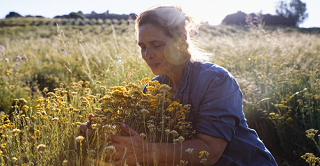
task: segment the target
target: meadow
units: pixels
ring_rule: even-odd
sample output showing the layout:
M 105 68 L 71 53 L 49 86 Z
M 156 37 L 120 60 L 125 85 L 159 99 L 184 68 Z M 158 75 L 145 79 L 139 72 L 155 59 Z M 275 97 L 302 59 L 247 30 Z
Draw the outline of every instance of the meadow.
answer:
M 131 126 L 142 129 L 150 141 L 176 142 L 179 147 L 177 135 L 168 136 L 160 122 L 153 127 L 145 127 L 147 121 L 158 119 L 173 110 L 176 119 L 172 124 L 185 124 L 181 127 L 172 125 L 170 131 L 176 130 L 182 136 L 189 124 L 178 119 L 186 116 L 188 108 L 167 99 L 166 88 L 142 78 L 153 78 L 154 76 L 141 57 L 139 48 L 136 43 L 136 37 L 133 21 L 119 20 L 81 20 L 26 18 L 0 20 L 0 64 L 1 68 L 0 79 L 1 140 L 0 163 L 7 165 L 101 165 L 104 157 L 98 157 L 97 153 L 112 154 L 114 150 L 94 146 L 100 142 L 95 138 L 95 142 L 82 144 L 83 138 L 77 138 L 76 133 L 80 124 L 87 121 L 90 113 L 101 116 L 95 122 L 98 130 L 104 130 L 106 135 L 120 132 L 116 122 L 131 122 Z M 318 130 L 320 126 L 320 29 L 308 29 L 255 26 L 238 27 L 232 26 L 212 26 L 204 23 L 195 39 L 200 47 L 208 53 L 208 60 L 225 68 L 235 77 L 243 92 L 243 108 L 249 127 L 254 129 L 277 160 L 279 165 L 310 165 L 319 163 L 320 159 L 315 157 L 320 155 Z M 155 92 L 146 96 L 140 92 L 145 85 L 156 85 Z M 125 107 L 134 110 L 148 109 L 150 115 L 133 112 L 125 112 Z M 136 124 L 135 113 L 145 125 L 140 126 Z M 135 102 L 135 106 L 127 105 L 125 101 Z M 163 92 L 163 96 L 156 96 L 158 92 Z M 158 133 L 162 136 L 157 137 L 151 133 Z M 157 113 L 149 110 L 163 110 Z M 112 101 L 108 96 L 115 97 Z M 184 138 L 190 138 L 187 133 Z M 199 157 L 198 153 L 192 157 Z M 180 165 L 187 164 L 180 161 Z M 173 104 L 176 109 L 172 109 Z

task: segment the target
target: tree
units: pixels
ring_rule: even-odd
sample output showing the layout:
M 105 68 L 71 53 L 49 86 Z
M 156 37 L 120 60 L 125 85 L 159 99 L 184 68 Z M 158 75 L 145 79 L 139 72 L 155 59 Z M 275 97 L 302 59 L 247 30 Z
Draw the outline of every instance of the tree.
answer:
M 306 7 L 306 3 L 301 2 L 301 0 L 291 0 L 291 2 L 289 4 L 285 1 L 282 0 L 278 2 L 277 1 L 276 10 L 277 15 L 287 18 L 288 20 L 293 22 L 295 26 L 297 26 L 303 22 L 307 17 L 308 19 L 308 13 L 306 13 L 307 8 Z

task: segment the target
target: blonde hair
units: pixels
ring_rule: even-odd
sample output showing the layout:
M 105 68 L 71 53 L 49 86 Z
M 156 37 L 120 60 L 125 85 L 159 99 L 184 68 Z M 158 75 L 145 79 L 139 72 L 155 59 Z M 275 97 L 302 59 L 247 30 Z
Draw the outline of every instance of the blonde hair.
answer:
M 181 38 L 180 40 L 181 35 L 185 35 L 187 39 L 186 44 L 186 52 L 190 60 L 202 60 L 206 59 L 205 53 L 195 45 L 197 44 L 192 40 L 198 32 L 199 26 L 200 28 L 200 23 L 196 21 L 186 13 L 182 10 L 180 6 L 155 6 L 150 8 L 139 14 L 136 20 L 136 31 L 138 32 L 140 27 L 146 24 L 151 24 L 161 29 L 164 33 L 166 35 L 181 42 L 182 43 Z

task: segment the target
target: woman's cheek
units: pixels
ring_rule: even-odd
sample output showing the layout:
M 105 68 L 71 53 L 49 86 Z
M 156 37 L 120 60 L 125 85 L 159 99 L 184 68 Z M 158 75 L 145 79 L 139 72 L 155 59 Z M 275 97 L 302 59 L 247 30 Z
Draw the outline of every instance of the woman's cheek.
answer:
M 181 63 L 180 60 L 180 53 L 179 53 L 177 48 L 176 47 L 173 43 L 168 43 L 164 48 L 164 56 L 166 60 L 172 64 L 177 65 Z

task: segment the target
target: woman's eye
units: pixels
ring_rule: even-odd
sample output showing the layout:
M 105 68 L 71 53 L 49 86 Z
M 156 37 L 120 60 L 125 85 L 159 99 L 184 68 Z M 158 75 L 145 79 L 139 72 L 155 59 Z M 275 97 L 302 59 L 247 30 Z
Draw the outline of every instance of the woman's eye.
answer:
M 141 47 L 140 46 L 141 50 L 143 50 L 147 47 Z
M 161 45 L 154 45 L 155 48 L 161 47 Z

